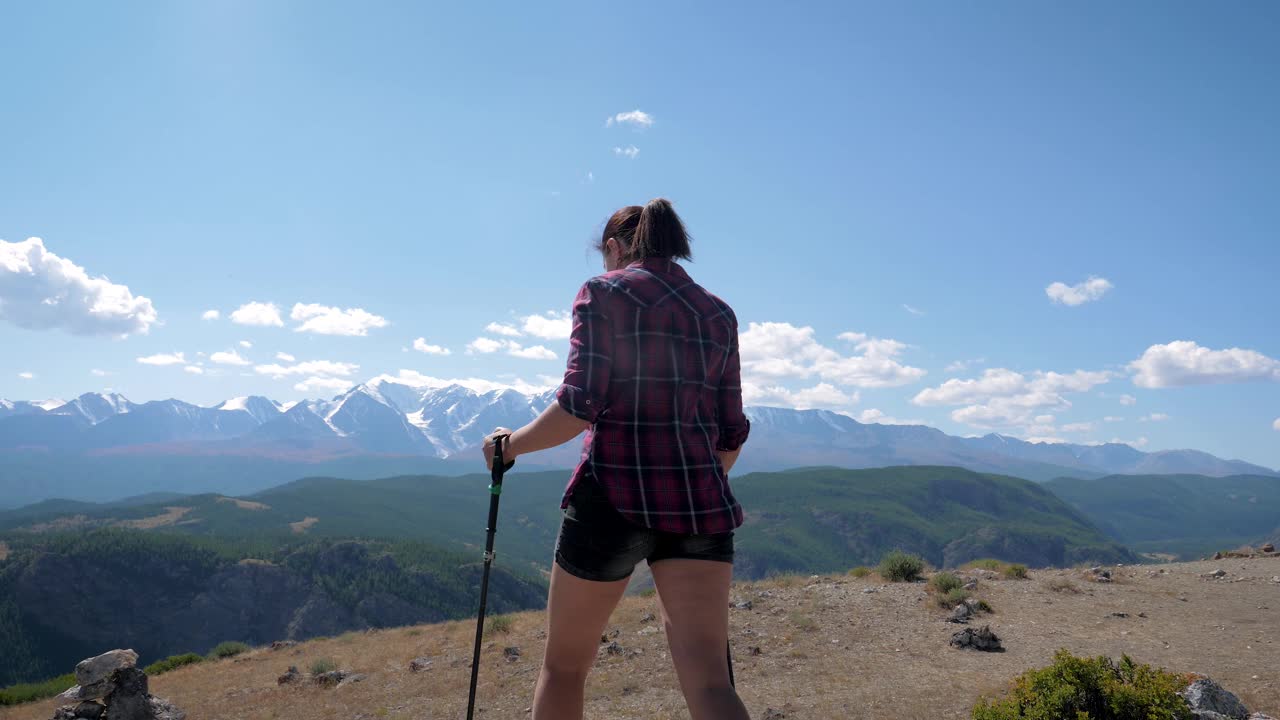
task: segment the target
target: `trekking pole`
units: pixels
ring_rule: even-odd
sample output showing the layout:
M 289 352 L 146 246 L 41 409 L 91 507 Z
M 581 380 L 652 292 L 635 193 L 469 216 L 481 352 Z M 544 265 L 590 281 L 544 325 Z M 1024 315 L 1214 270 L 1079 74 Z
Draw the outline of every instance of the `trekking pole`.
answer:
M 473 720 L 475 705 L 484 624 L 487 606 L 487 597 L 491 566 L 494 558 L 493 550 L 497 524 L 499 503 L 504 473 L 514 465 L 514 461 L 505 464 L 503 456 L 503 443 L 508 439 L 509 435 L 496 436 L 493 462 L 491 471 L 490 502 L 478 617 L 475 638 L 467 715 L 467 720 Z

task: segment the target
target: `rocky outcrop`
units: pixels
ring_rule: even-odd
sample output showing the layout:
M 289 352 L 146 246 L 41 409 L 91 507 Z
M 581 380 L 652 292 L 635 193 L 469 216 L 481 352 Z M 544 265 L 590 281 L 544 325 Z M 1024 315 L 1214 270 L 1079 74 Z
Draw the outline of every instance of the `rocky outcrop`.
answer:
M 119 649 L 82 661 L 76 665 L 75 675 L 79 684 L 60 695 L 62 699 L 80 700 L 78 704 L 63 705 L 54 712 L 53 720 L 185 720 L 186 714 L 167 700 L 149 694 L 147 675 L 136 666 L 138 655 L 132 650 Z

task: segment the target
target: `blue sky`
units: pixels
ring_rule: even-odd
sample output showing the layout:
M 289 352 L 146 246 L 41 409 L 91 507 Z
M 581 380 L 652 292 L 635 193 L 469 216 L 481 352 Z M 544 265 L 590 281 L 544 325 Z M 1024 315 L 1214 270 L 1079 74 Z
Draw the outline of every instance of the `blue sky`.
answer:
M 285 400 L 334 394 L 338 386 L 384 374 L 536 385 L 554 383 L 564 360 L 563 313 L 580 283 L 600 268 L 588 246 L 613 208 L 662 195 L 674 200 L 695 236 L 694 277 L 736 306 L 753 402 L 834 408 L 865 420 L 921 420 L 955 434 L 1001 433 L 1084 442 L 1131 440 L 1147 450 L 1190 447 L 1280 467 L 1280 308 L 1274 284 L 1280 263 L 1280 97 L 1273 74 L 1280 65 L 1280 7 L 1270 3 L 1005 3 L 815 4 L 799 10 L 774 4 L 612 4 L 224 3 L 8 4 L 0 13 L 7 40 L 0 49 L 0 398 L 37 399 L 111 388 L 139 401 L 173 396 L 204 404 L 251 393 Z M 271 325 L 238 325 L 231 314 L 251 302 L 274 304 L 280 314 L 241 312 Z

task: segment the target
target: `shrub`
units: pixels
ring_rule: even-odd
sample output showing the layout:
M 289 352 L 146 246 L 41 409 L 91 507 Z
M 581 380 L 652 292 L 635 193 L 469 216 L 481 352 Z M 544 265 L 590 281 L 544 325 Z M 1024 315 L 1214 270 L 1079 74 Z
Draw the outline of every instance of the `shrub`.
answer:
M 945 594 L 963 586 L 963 582 L 960 578 L 953 574 L 948 572 L 942 572 L 934 575 L 929 579 L 929 586 L 939 593 Z
M 985 600 L 979 599 L 974 602 L 974 611 L 981 612 L 992 614 L 994 614 L 994 608 Z
M 222 642 L 213 648 L 208 655 L 208 659 L 214 660 L 232 657 L 241 654 L 250 650 L 249 646 L 241 642 Z
M 954 588 L 947 592 L 938 594 L 937 605 L 945 609 L 951 609 L 965 602 L 970 597 L 968 592 L 962 588 Z
M 488 618 L 487 623 L 487 632 L 494 633 L 507 634 L 511 632 L 513 626 L 513 622 L 511 617 L 507 615 L 499 615 Z
M 1187 683 L 1184 678 L 1147 665 L 1137 665 L 1126 655 L 1117 663 L 1106 657 L 1076 658 L 1065 649 L 1057 651 L 1053 664 L 1048 667 L 1029 671 L 1018 677 L 1005 698 L 998 700 L 980 700 L 971 713 L 973 720 L 1012 720 L 1022 718 L 1078 718 L 1092 720 L 1190 720 L 1192 715 L 1184 700 L 1176 694 Z
M 1047 585 L 1051 591 L 1062 593 L 1077 594 L 1081 592 L 1079 588 L 1067 578 L 1058 577 L 1050 580 Z
M 150 676 L 158 675 L 184 666 L 202 662 L 206 659 L 199 654 L 193 653 L 185 653 L 187 654 L 174 655 L 155 662 L 149 665 L 144 668 L 144 673 Z
M 896 550 L 890 552 L 883 557 L 878 569 L 879 574 L 887 581 L 896 582 L 913 582 L 919 579 L 924 569 L 924 562 L 920 557 Z
M 849 571 L 849 575 L 860 579 L 868 576 L 873 572 L 872 569 L 864 566 L 860 566 L 854 568 Z
M 1005 563 L 999 560 L 991 558 L 984 558 L 971 561 L 964 567 L 976 569 L 983 569 L 996 572 L 1000 572 L 1005 568 Z
M 337 669 L 337 664 L 333 659 L 327 658 L 320 658 L 312 662 L 309 669 L 312 675 L 321 675 L 325 673 L 331 672 Z
M 0 690 L 0 707 L 20 704 L 56 696 L 71 687 L 77 684 L 74 672 L 41 682 L 16 684 Z
M 1022 564 L 1011 564 L 1004 567 L 1002 572 L 1005 577 L 1009 579 L 1026 579 L 1028 576 L 1028 569 L 1026 565 Z

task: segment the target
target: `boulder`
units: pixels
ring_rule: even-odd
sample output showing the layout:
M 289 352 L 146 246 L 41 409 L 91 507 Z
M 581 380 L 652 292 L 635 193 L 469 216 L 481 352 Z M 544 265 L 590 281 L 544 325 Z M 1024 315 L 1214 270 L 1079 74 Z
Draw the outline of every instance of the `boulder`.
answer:
M 294 684 L 300 680 L 302 676 L 296 666 L 289 666 L 288 671 L 277 678 L 278 685 Z
M 953 634 L 950 642 L 951 646 L 963 649 L 971 649 L 986 652 L 1004 652 L 999 638 L 990 629 L 987 625 L 977 630 L 969 628 Z
M 421 672 L 430 669 L 432 663 L 431 659 L 424 657 L 419 657 L 412 660 L 409 665 L 410 672 Z
M 1219 718 L 1228 718 L 1232 720 L 1248 720 L 1249 711 L 1239 698 L 1209 678 L 1199 678 L 1179 693 L 1185 699 L 1197 718 L 1217 720 Z
M 99 703 L 92 701 L 84 701 L 75 707 L 75 717 L 86 720 L 97 720 L 102 717 L 105 707 Z
M 504 657 L 509 662 L 517 662 L 521 657 L 522 653 L 520 648 L 515 646 L 512 646 L 504 648 Z
M 92 658 L 85 659 L 78 663 L 75 669 L 75 674 L 79 689 L 75 699 L 90 700 L 105 697 L 110 691 L 109 678 L 116 670 L 135 667 L 139 655 L 132 650 L 117 649 Z
M 107 716 L 109 720 L 153 720 L 147 678 L 143 671 L 135 667 L 126 667 L 114 671 L 108 679 L 111 689 L 104 701 L 108 709 Z
M 336 687 L 349 677 L 351 672 L 340 670 L 336 670 L 312 676 L 312 682 L 323 687 Z
M 149 696 L 149 702 L 154 720 L 186 720 L 186 713 L 174 705 L 167 699 L 155 696 Z
M 1263 553 L 1275 553 L 1275 546 L 1271 543 L 1267 543 L 1262 545 L 1260 549 Z
M 962 624 L 968 623 L 973 614 L 971 607 L 966 603 L 962 603 L 955 607 L 948 618 L 948 622 Z

